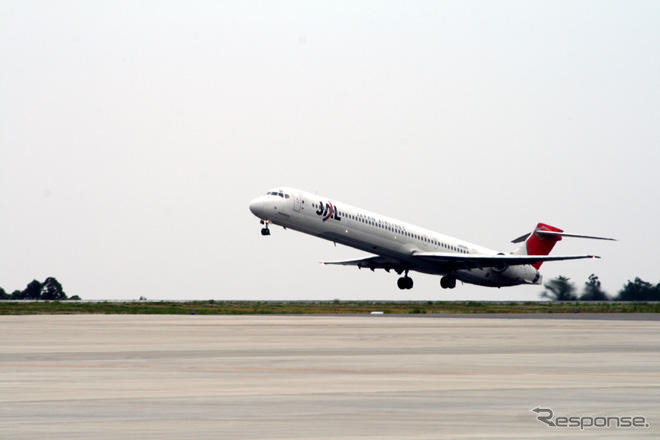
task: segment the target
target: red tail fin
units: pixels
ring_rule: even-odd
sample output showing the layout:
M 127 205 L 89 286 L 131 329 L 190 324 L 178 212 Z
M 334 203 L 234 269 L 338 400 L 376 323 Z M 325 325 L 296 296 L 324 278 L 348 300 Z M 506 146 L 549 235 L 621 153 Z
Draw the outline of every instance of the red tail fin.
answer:
M 526 242 L 527 255 L 548 255 L 558 240 L 559 241 L 563 238 L 560 236 L 552 236 L 550 237 L 546 236 L 542 238 L 535 232 L 538 230 L 543 230 L 557 232 L 564 232 L 560 229 L 543 223 L 538 223 L 536 227 L 529 237 Z M 538 270 L 541 266 L 541 262 L 532 265 Z

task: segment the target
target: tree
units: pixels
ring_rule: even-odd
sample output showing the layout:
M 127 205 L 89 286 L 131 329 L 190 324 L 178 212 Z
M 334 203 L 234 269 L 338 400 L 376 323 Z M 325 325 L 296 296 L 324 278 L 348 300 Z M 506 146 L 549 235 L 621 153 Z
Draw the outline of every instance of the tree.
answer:
M 638 277 L 636 277 L 634 281 L 628 281 L 624 286 L 615 299 L 619 301 L 660 301 L 660 284 L 654 286 L 650 283 L 643 280 Z
M 26 288 L 23 292 L 23 299 L 39 300 L 41 297 L 41 293 L 42 285 L 38 280 L 34 280 L 28 284 Z
M 539 295 L 543 298 L 547 298 L 553 301 L 572 301 L 577 300 L 577 296 L 575 293 L 575 286 L 571 283 L 567 277 L 559 276 L 551 280 L 544 285 L 547 290 L 544 291 Z
M 47 277 L 43 284 L 36 280 L 29 283 L 23 291 L 17 290 L 13 291 L 11 295 L 7 294 L 4 289 L 0 287 L 0 300 L 4 299 L 21 300 L 66 300 L 67 296 L 58 280 L 53 277 Z M 71 299 L 81 299 L 77 295 Z
M 11 295 L 11 299 L 18 300 L 20 300 L 25 299 L 24 294 L 24 292 L 19 290 L 14 290 Z
M 65 300 L 68 298 L 62 288 L 62 285 L 53 277 L 48 277 L 44 282 L 41 289 L 41 299 L 46 300 Z
M 608 296 L 601 288 L 601 283 L 598 278 L 595 274 L 591 274 L 585 284 L 583 292 L 579 299 L 583 301 L 607 301 L 611 299 Z

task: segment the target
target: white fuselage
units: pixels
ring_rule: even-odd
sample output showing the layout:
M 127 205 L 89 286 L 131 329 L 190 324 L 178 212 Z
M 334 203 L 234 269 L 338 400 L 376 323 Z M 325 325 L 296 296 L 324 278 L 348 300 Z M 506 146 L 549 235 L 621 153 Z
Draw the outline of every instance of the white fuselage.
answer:
M 388 258 L 401 264 L 393 263 L 392 269 L 400 273 L 403 269 L 438 275 L 446 275 L 450 272 L 456 279 L 475 284 L 496 287 L 523 284 L 540 284 L 541 277 L 538 271 L 530 265 L 523 265 L 498 268 L 481 268 L 457 270 L 411 258 L 413 254 L 421 252 L 435 252 L 484 255 L 496 255 L 500 252 L 442 234 L 392 218 L 378 214 L 328 198 L 293 188 L 282 187 L 268 191 L 267 195 L 256 198 L 250 204 L 250 209 L 254 215 L 268 222 Z

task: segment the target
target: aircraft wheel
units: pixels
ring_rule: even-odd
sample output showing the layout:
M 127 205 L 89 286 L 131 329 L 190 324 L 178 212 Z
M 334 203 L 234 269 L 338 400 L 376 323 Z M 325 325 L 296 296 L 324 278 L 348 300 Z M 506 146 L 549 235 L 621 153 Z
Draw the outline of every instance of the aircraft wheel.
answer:
M 261 234 L 262 236 L 266 236 L 270 235 L 270 232 L 268 228 L 262 228 L 261 230 Z
M 407 288 L 406 278 L 402 277 L 399 277 L 397 281 L 397 286 L 402 290 Z
M 443 276 L 440 281 L 440 284 L 443 289 L 451 289 L 455 288 L 456 284 L 456 279 L 452 277 L 448 276 Z

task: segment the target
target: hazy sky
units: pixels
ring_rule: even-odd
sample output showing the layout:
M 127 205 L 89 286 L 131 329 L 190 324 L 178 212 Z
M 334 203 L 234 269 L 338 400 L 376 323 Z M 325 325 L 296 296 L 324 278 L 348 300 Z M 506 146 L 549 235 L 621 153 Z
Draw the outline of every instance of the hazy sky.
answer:
M 607 292 L 616 293 L 626 280 L 638 275 L 654 283 L 660 281 L 660 176 L 660 1 L 623 1 L 469 2 L 450 2 L 270 2 L 4 1 L 0 6 L 0 285 L 7 290 L 22 289 L 33 278 L 58 277 L 67 292 L 87 299 L 118 298 L 362 299 L 537 299 L 540 286 L 494 289 L 461 284 L 451 292 L 440 288 L 439 278 L 415 273 L 413 291 L 398 291 L 395 274 L 342 267 L 322 267 L 317 262 L 367 256 L 361 252 L 278 227 L 265 239 L 256 218 L 247 210 L 250 199 L 277 185 L 294 186 L 496 249 L 510 250 L 509 241 L 543 221 L 573 232 L 615 236 L 619 243 L 564 239 L 555 249 L 556 254 L 597 253 L 603 260 L 547 263 L 543 267 L 545 281 L 563 273 L 581 286 L 590 272 L 599 275 Z

